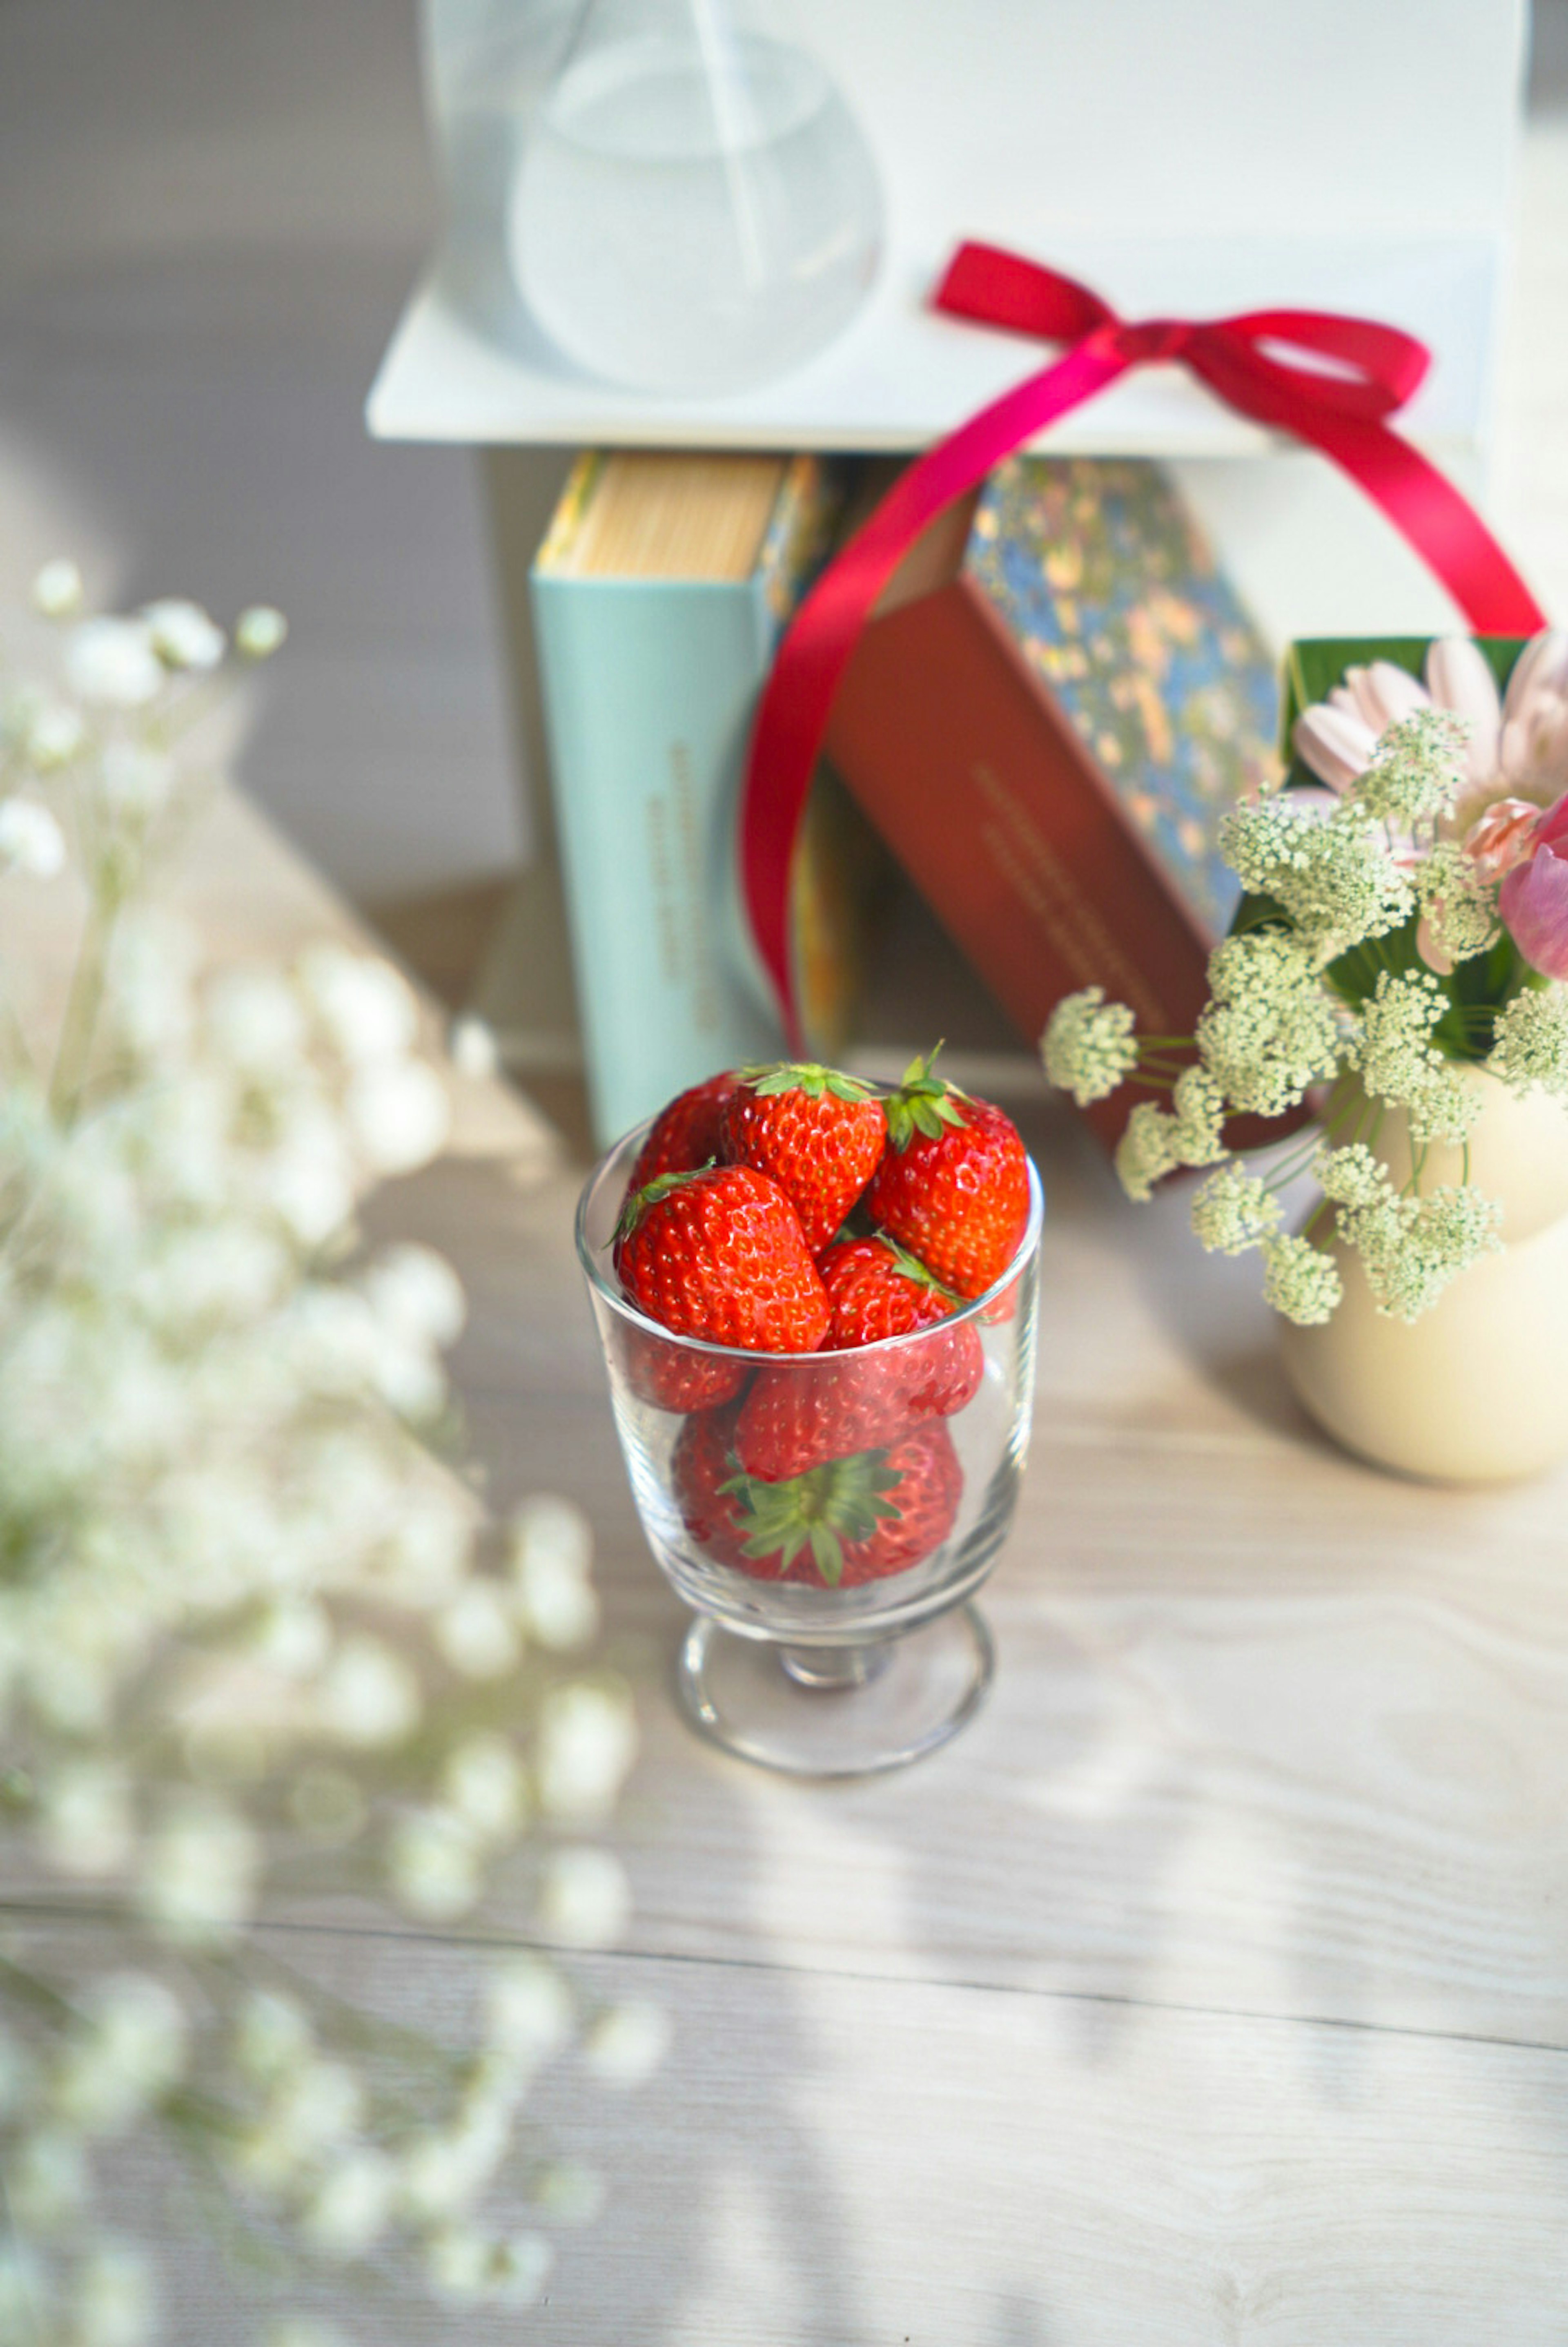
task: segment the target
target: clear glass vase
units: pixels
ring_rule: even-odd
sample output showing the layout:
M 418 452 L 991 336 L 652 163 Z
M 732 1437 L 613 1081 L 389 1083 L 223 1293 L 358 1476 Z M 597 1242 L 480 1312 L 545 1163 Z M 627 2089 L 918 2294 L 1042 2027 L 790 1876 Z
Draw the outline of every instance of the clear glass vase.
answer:
M 786 372 L 833 338 L 857 309 L 873 276 L 881 241 L 881 199 L 869 149 L 822 66 L 776 31 L 756 0 L 588 0 L 537 110 L 509 204 L 507 232 L 514 275 L 534 316 L 568 357 L 593 374 L 640 390 L 674 395 L 730 392 Z
M 616 1145 L 590 1176 L 579 1205 L 575 1237 L 608 1369 L 613 1414 L 644 1532 L 658 1565 L 697 1617 L 682 1646 L 679 1696 L 691 1724 L 731 1751 L 790 1774 L 854 1775 L 900 1765 L 945 1742 L 976 1710 L 993 1674 L 992 1641 L 972 1600 L 1005 1539 L 1013 1513 L 1029 1438 L 1043 1192 L 1031 1165 L 1029 1224 L 1012 1266 L 992 1291 L 931 1327 L 853 1351 L 768 1357 L 675 1337 L 641 1315 L 619 1290 L 610 1245 L 646 1125 Z M 854 1378 L 908 1397 L 908 1422 L 880 1437 L 880 1448 L 819 1471 L 824 1479 L 847 1471 L 873 1479 L 884 1509 L 876 1532 L 821 1565 L 809 1545 L 791 1563 L 754 1538 L 748 1554 L 732 1489 L 734 1423 L 758 1378 L 831 1380 L 851 1363 Z M 952 1415 L 926 1416 L 921 1404 L 942 1384 L 966 1396 Z

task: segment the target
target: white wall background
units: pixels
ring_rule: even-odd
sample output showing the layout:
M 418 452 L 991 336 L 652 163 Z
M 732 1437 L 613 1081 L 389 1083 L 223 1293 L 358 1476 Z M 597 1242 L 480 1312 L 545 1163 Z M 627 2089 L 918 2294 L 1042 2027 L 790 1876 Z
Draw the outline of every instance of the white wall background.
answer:
M 463 452 L 371 445 L 361 425 L 363 394 L 435 225 L 421 118 L 413 0 L 6 0 L 0 11 L 0 607 L 17 599 L 39 559 L 76 549 L 106 598 L 193 592 L 223 616 L 255 597 L 283 604 L 295 635 L 262 696 L 243 763 L 250 786 L 350 893 L 384 897 L 504 867 L 523 852 L 475 474 Z M 1532 118 L 1517 191 L 1520 265 L 1507 334 L 1492 505 L 1513 549 L 1551 608 L 1568 616 L 1568 0 L 1541 0 Z

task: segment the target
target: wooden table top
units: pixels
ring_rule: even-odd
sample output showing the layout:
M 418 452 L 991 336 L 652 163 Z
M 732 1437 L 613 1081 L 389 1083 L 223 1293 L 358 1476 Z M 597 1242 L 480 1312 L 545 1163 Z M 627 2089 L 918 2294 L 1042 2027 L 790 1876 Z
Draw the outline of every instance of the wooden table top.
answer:
M 664 2072 L 619 2099 L 564 2069 L 537 2113 L 555 2146 L 604 2169 L 608 2209 L 562 2250 L 546 2306 L 504 2335 L 636 2347 L 1529 2347 L 1568 2339 L 1568 1483 L 1464 1493 L 1409 1485 L 1355 1464 L 1312 1434 L 1287 1394 L 1251 1271 L 1198 1255 L 1179 1198 L 1134 1211 L 1073 1119 L 1042 1102 L 1025 1129 L 1048 1190 L 1034 1441 L 1016 1527 L 983 1600 L 999 1650 L 990 1702 L 952 1747 L 891 1777 L 827 1785 L 775 1779 L 699 1742 L 677 1717 L 667 1681 L 683 1615 L 639 1538 L 570 1237 L 582 1165 L 525 1102 L 467 1081 L 449 1154 L 372 1203 L 372 1231 L 427 1239 L 456 1264 L 472 1302 L 455 1374 L 497 1504 L 547 1488 L 578 1500 L 595 1522 L 608 1647 L 636 1682 L 644 1748 L 614 1829 L 637 1900 L 626 1944 L 584 1967 L 596 1981 L 663 2004 L 676 2032 Z M 468 2011 L 485 1946 L 525 1935 L 525 1897 L 506 1880 L 473 1923 L 445 1933 L 305 1911 L 282 1923 L 296 1959 L 435 2024 Z M 349 917 L 246 807 L 228 802 L 206 834 L 188 888 L 224 953 L 284 948 Z M 237 2339 L 227 2281 L 170 2202 L 178 2340 Z M 407 2310 L 398 2337 L 451 2338 L 453 2315 Z M 104 1928 L 38 1915 L 38 1932 Z

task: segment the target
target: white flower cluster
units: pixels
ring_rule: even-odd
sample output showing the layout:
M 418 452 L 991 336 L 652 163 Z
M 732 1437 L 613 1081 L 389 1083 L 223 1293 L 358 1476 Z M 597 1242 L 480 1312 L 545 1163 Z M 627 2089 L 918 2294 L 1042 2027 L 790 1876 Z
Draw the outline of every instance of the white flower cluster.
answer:
M 496 1861 L 540 1819 L 551 1835 L 536 1863 L 539 1931 L 568 1947 L 603 1946 L 625 1930 L 628 1891 L 617 1860 L 581 1840 L 607 1818 L 636 1748 L 629 1699 L 619 1681 L 562 1663 L 597 1626 L 586 1522 L 563 1501 L 526 1502 L 493 1562 L 475 1498 L 423 1439 L 448 1412 L 444 1352 L 463 1328 L 465 1301 L 451 1266 L 421 1245 L 358 1251 L 355 1202 L 373 1180 L 424 1163 L 446 1134 L 446 1087 L 419 1054 L 418 1003 L 390 967 L 331 943 L 308 948 L 291 967 L 201 971 L 196 942 L 144 902 L 155 847 L 182 803 L 168 720 L 192 676 L 213 682 L 227 646 L 197 606 L 166 601 L 128 620 L 79 619 L 80 579 L 64 563 L 40 575 L 35 602 L 65 628 L 65 692 L 14 693 L 3 705 L 15 794 L 0 802 L 0 857 L 46 880 L 66 835 L 46 796 L 68 789 L 89 904 L 76 969 L 56 1029 L 15 1012 L 0 1025 L 0 1828 L 28 1842 L 35 1862 L 117 1904 L 135 1968 L 65 1990 L 0 1952 L 0 2177 L 11 2229 L 0 2255 L 0 2338 L 31 2335 L 121 2347 L 152 2337 L 152 2270 L 102 2234 L 93 2192 L 97 2149 L 158 2121 L 227 2177 L 236 2209 L 331 2264 L 402 2251 L 438 2296 L 514 2302 L 535 2296 L 549 2265 L 544 2233 L 485 2234 L 472 2211 L 510 2150 L 530 2077 L 575 2034 L 593 2075 L 630 2081 L 657 2055 L 658 2028 L 646 2014 L 585 2013 L 543 1960 L 503 1977 L 472 2058 L 394 2033 L 401 2058 L 424 2064 L 419 2125 L 362 2048 L 378 2029 L 296 1989 L 255 1994 L 253 1923 L 279 1871 L 444 1921 L 473 1908 Z M 260 659 L 283 640 L 279 615 L 255 611 L 239 624 L 237 648 Z M 544 2168 L 540 2219 L 587 2205 L 570 2171 Z
M 1479 1096 L 1464 1083 L 1461 1069 L 1431 1040 L 1449 1004 L 1439 979 L 1429 971 L 1380 972 L 1371 997 L 1362 1006 L 1359 1034 L 1349 1058 L 1368 1094 L 1405 1109 L 1412 1141 L 1462 1143 L 1479 1110 Z
M 1322 969 L 1356 945 L 1394 930 L 1407 919 L 1415 901 L 1412 883 L 1392 856 L 1386 835 L 1353 796 L 1348 795 L 1329 815 L 1280 795 L 1233 810 L 1221 824 L 1220 850 L 1250 892 L 1273 899 L 1288 917 L 1294 937 L 1315 969 Z
M 1238 1111 L 1276 1117 L 1302 1100 L 1309 1086 L 1335 1076 L 1344 1056 L 1347 1030 L 1344 1018 L 1320 981 L 1309 955 L 1293 936 L 1274 928 L 1238 934 L 1226 940 L 1210 957 L 1208 970 L 1211 1000 L 1198 1020 L 1196 1036 L 1203 1061 L 1227 1098 Z
M 1139 1051 L 1133 1032 L 1135 1021 L 1128 1006 L 1106 1001 L 1103 988 L 1094 986 L 1067 997 L 1055 1010 L 1043 1039 L 1042 1052 L 1048 1081 L 1069 1092 L 1081 1108 L 1109 1096 L 1138 1065 Z
M 1568 989 L 1554 986 L 1547 989 L 1525 989 L 1504 1006 L 1496 1021 L 1494 1046 L 1488 1065 L 1513 1090 L 1522 1092 L 1536 1085 L 1562 1099 L 1568 1099 Z

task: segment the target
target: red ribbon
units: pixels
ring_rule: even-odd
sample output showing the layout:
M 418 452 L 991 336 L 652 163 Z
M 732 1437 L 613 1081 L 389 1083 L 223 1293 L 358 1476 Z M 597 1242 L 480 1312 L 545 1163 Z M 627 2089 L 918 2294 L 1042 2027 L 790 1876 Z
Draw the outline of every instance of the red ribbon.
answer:
M 1215 321 L 1122 321 L 1095 293 L 1065 276 L 996 248 L 967 242 L 955 255 L 933 299 L 945 313 L 1071 346 L 1066 354 L 993 402 L 909 468 L 806 597 L 783 641 L 759 705 L 742 794 L 739 843 L 743 887 L 756 943 L 776 990 L 792 1051 L 804 1051 L 789 949 L 789 877 L 800 820 L 838 685 L 877 599 L 922 531 L 950 503 L 976 487 L 1003 457 L 1135 365 L 1182 363 L 1230 407 L 1318 447 L 1359 484 L 1444 584 L 1478 634 L 1533 634 L 1546 623 L 1530 591 L 1473 509 L 1443 476 L 1383 421 L 1412 395 L 1431 363 L 1429 351 L 1409 333 L 1372 321 L 1301 310 L 1256 312 Z

